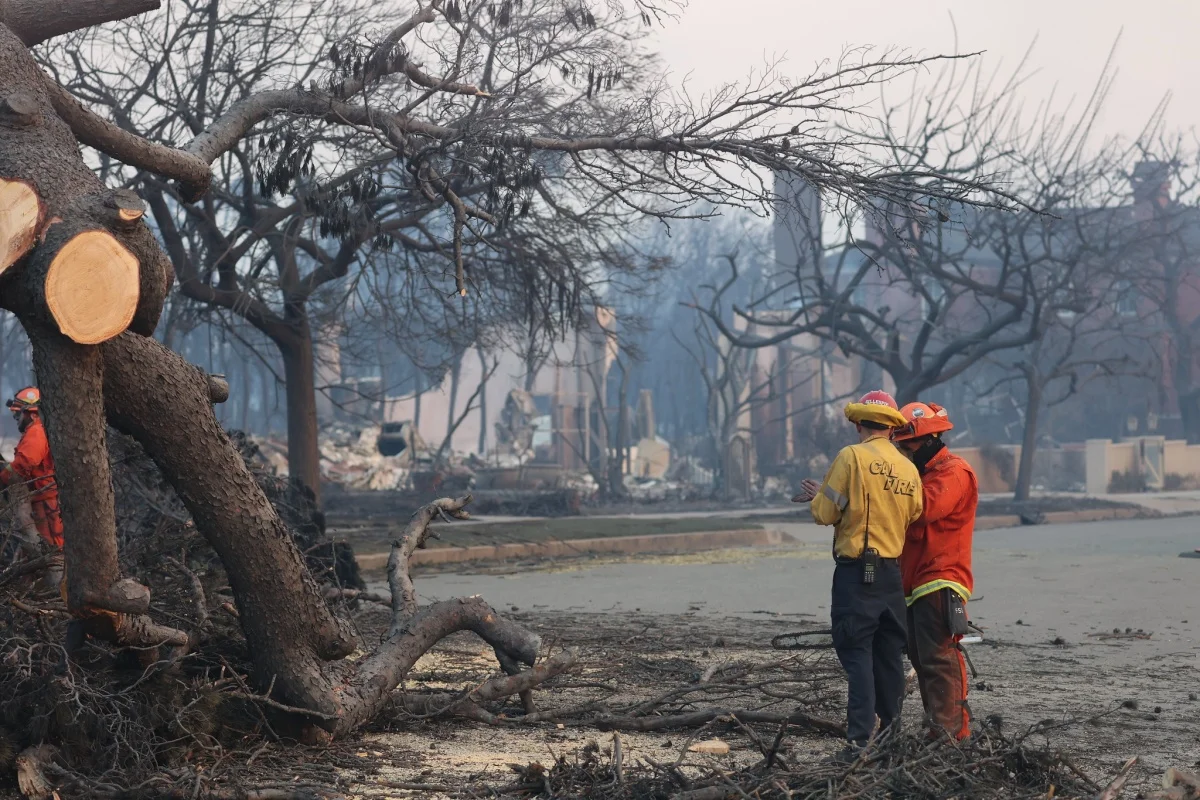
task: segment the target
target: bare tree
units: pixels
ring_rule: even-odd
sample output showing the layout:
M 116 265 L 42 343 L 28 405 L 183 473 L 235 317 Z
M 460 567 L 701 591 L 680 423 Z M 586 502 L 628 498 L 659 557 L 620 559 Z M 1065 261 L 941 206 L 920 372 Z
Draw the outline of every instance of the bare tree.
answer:
M 1092 385 L 1113 385 L 1119 377 L 1149 377 L 1148 362 L 1143 356 L 1147 344 L 1140 322 L 1132 317 L 1120 280 L 1112 280 L 1112 273 L 1099 268 L 1086 271 L 1088 279 L 1072 307 L 1065 303 L 1047 313 L 1038 338 L 1022 349 L 1005 353 L 996 366 L 1001 375 L 997 379 L 976 385 L 974 394 L 981 398 L 990 397 L 1007 385 L 1019 385 L 1024 395 L 1021 448 L 1014 488 L 1014 500 L 1023 501 L 1030 499 L 1036 454 L 1040 442 L 1039 427 L 1044 412 L 1080 397 Z
M 729 267 L 729 275 L 719 284 L 699 287 L 706 296 L 702 306 L 699 294 L 687 306 L 695 310 L 692 341 L 675 338 L 691 358 L 706 389 L 708 435 L 718 490 L 724 499 L 730 499 L 734 491 L 731 467 L 735 459 L 734 445 L 739 438 L 748 445 L 768 426 L 789 429 L 796 418 L 822 413 L 841 397 L 819 395 L 813 402 L 794 403 L 795 393 L 812 383 L 822 381 L 823 362 L 819 354 L 792 341 L 778 346 L 770 363 L 763 365 L 759 349 L 738 346 L 719 331 L 713 319 L 729 320 L 728 294 L 739 281 L 738 255 L 733 254 L 722 257 Z M 751 464 L 745 462 L 743 478 L 748 482 Z
M 936 201 L 917 216 L 911 206 L 878 203 L 861 217 L 866 232 L 832 246 L 822 246 L 820 220 L 803 214 L 795 227 L 797 257 L 767 277 L 757 296 L 735 311 L 758 334 L 741 333 L 715 315 L 709 316 L 735 344 L 745 347 L 768 347 L 806 333 L 826 339 L 850 357 L 862 359 L 893 381 L 898 402 L 907 403 L 985 363 L 1025 349 L 1040 339 L 1058 314 L 1076 310 L 1088 265 L 1108 255 L 1106 248 L 1117 245 L 1111 193 L 1100 186 L 1123 152 L 1115 142 L 1092 143 L 1092 127 L 1107 90 L 1110 74 L 1105 71 L 1090 102 L 1072 119 L 1044 111 L 1024 125 L 1013 110 L 1011 93 L 1019 74 L 993 91 L 966 91 L 985 79 L 977 63 L 962 76 L 952 64 L 930 90 L 916 92 L 905 104 L 887 105 L 879 137 L 893 146 L 897 169 L 996 170 L 1027 207 L 1014 213 Z M 1089 209 L 1098 192 L 1104 195 L 1105 208 Z M 921 147 L 904 147 L 901 141 L 922 141 Z

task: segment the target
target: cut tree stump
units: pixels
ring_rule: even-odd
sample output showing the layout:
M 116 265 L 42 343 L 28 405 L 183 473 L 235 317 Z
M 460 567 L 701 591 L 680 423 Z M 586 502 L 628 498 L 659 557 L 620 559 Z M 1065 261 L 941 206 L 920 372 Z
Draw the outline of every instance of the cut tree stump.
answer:
M 19 260 L 32 248 L 36 240 L 44 214 L 44 207 L 34 189 L 24 181 L 0 178 L 0 274 Z
M 45 300 L 60 331 L 74 342 L 81 344 L 98 344 L 109 340 L 128 328 L 136 312 L 139 296 L 139 260 L 113 236 L 105 231 L 91 230 L 75 235 L 56 254 L 47 271 L 45 282 Z
M 22 794 L 30 800 L 45 800 L 55 795 L 53 785 L 45 774 L 45 768 L 53 763 L 59 751 L 52 746 L 44 744 L 28 748 L 20 753 L 16 759 L 18 785 Z

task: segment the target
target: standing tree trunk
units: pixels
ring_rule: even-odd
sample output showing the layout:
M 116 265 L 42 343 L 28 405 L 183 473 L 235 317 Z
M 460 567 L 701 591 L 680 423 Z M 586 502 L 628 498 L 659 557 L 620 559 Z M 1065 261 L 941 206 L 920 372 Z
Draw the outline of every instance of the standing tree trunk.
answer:
M 628 370 L 621 364 L 621 378 L 618 389 L 618 403 L 617 428 L 615 446 L 615 458 L 610 462 L 608 480 L 611 494 L 615 497 L 624 497 L 626 493 L 624 478 L 626 468 L 628 464 L 629 447 L 629 431 L 630 423 L 626 399 L 628 375 Z
M 1029 500 L 1038 438 L 1038 427 L 1043 398 L 1042 386 L 1034 369 L 1025 369 L 1027 397 L 1022 445 L 1014 491 L 1014 500 L 1021 502 Z
M 240 366 L 240 413 L 239 428 L 249 434 L 250 416 L 251 383 L 252 375 L 249 358 L 238 359 Z
M 379 370 L 379 387 L 377 395 L 377 400 L 379 405 L 378 418 L 373 421 L 380 425 L 388 421 L 387 404 L 391 380 L 391 372 L 386 354 L 382 345 L 383 341 L 380 337 L 376 340 L 375 355 Z
M 482 459 L 486 451 L 488 427 L 487 404 L 487 385 L 489 374 L 485 351 L 480 346 L 477 350 L 481 369 L 482 381 L 479 393 L 479 404 L 480 430 L 478 442 L 478 453 Z
M 293 318 L 289 337 L 284 340 L 276 340 L 284 366 L 287 424 L 288 460 L 289 476 L 298 479 L 313 492 L 316 503 L 320 506 L 320 463 L 315 386 L 315 374 L 313 340 L 305 317 Z
M 69 342 L 57 332 L 27 324 L 33 349 L 34 365 L 42 395 L 47 433 L 56 462 L 56 475 L 61 497 L 61 512 L 66 532 L 64 550 L 67 571 L 70 576 L 68 601 L 71 608 L 82 609 L 90 605 L 104 605 L 96 601 L 120 578 L 116 542 L 114 495 L 109 475 L 102 403 L 96 401 L 101 395 L 100 353 L 94 348 Z
M 459 350 L 453 357 L 450 376 L 450 387 L 448 404 L 446 438 L 448 442 L 452 436 L 456 426 L 455 424 L 457 411 L 456 407 L 458 399 L 463 353 Z M 452 446 L 448 450 L 452 452 Z
M 420 430 L 421 412 L 421 408 L 423 389 L 423 374 L 418 370 L 415 376 L 413 423 L 414 429 L 419 432 Z
M 272 416 L 271 403 L 271 388 L 273 381 L 270 370 L 264 365 L 259 364 L 255 370 L 256 394 L 260 401 L 259 414 L 259 428 L 257 432 L 264 436 L 269 436 L 271 432 L 271 420 Z

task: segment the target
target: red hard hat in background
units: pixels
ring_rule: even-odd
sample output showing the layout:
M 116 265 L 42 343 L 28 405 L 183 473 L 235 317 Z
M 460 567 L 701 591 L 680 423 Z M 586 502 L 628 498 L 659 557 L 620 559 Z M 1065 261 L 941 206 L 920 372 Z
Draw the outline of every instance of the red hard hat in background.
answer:
M 14 397 L 8 401 L 7 407 L 12 411 L 38 411 L 40 406 L 40 392 L 36 387 L 30 386 L 19 390 Z

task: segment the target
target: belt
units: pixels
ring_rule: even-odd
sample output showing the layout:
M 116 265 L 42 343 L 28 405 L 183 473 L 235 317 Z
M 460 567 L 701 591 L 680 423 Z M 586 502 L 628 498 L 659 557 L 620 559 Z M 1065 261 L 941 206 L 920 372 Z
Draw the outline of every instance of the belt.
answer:
M 836 565 L 849 565 L 860 564 L 862 561 L 862 557 L 850 558 L 839 556 L 834 556 Z M 879 557 L 877 563 L 888 564 L 899 564 L 900 558 L 891 558 Z

